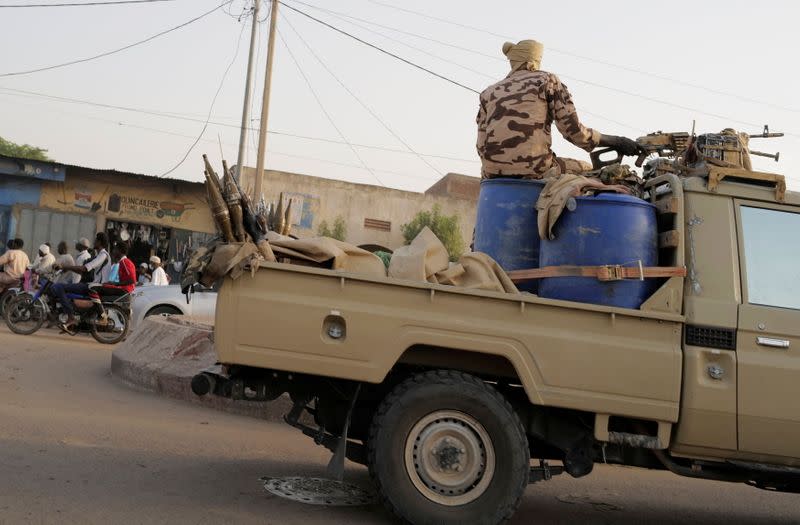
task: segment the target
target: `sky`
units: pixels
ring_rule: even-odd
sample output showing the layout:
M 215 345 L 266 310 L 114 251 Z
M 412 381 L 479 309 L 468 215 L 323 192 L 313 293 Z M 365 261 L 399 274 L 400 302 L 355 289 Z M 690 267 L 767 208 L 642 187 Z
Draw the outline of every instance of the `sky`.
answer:
M 800 142 L 796 26 L 800 3 L 787 0 L 760 2 L 729 0 L 724 3 L 673 0 L 666 9 L 655 3 L 577 1 L 375 0 L 286 0 L 279 10 L 266 162 L 267 168 L 422 192 L 448 171 L 478 176 L 481 168 L 475 151 L 477 92 L 505 76 L 509 68 L 500 50 L 504 41 L 534 38 L 546 45 L 542 68 L 557 74 L 570 90 L 583 123 L 604 133 L 637 137 L 655 131 L 680 131 L 717 132 L 728 126 L 755 134 L 767 123 L 772 131 L 786 132 L 786 138 L 753 140 L 751 149 L 780 153 L 780 161 L 755 157 L 754 168 L 786 175 L 790 189 L 800 190 Z M 25 8 L 0 8 L 0 137 L 46 148 L 53 159 L 70 164 L 195 180 L 203 179 L 202 152 L 218 163 L 221 155 L 233 165 L 237 157 L 251 19 L 240 15 L 253 0 L 235 0 L 197 21 L 138 46 L 95 60 L 27 75 L 8 75 L 112 51 L 188 21 L 219 6 L 223 0 L 177 0 L 117 6 Z M 262 6 L 252 113 L 253 128 L 259 124 L 268 27 L 267 6 Z M 289 5 L 464 86 L 459 86 L 409 65 L 293 11 Z M 588 155 L 555 135 L 556 154 L 588 160 Z M 255 166 L 257 136 L 251 131 L 244 165 Z M 0 6 L 56 2 L 60 0 L 0 0 Z M 194 150 L 188 151 L 201 132 L 211 108 L 210 122 Z M 57 100 L 51 97 L 85 100 L 105 107 Z

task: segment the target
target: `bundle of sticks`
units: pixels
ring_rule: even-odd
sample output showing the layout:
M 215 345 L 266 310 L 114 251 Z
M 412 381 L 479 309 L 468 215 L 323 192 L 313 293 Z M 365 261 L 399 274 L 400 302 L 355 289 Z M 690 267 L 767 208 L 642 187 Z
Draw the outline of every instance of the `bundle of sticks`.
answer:
M 271 248 L 265 237 L 268 230 L 267 220 L 259 219 L 251 200 L 241 188 L 233 176 L 232 170 L 228 168 L 226 161 L 222 160 L 223 168 L 223 176 L 221 180 L 217 174 L 204 153 L 203 158 L 205 167 L 206 189 L 213 218 L 224 242 L 251 242 L 255 243 L 261 255 L 268 261 L 276 260 Z

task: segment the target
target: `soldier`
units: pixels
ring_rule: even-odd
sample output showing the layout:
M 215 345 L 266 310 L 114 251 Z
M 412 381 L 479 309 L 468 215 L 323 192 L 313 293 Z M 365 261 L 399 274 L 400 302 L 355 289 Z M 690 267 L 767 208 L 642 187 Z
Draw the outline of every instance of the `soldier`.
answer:
M 506 78 L 484 90 L 480 96 L 480 108 L 476 119 L 478 126 L 477 150 L 482 162 L 482 178 L 509 177 L 539 179 L 552 168 L 551 174 L 579 173 L 591 170 L 591 165 L 583 161 L 557 157 L 551 150 L 551 126 L 553 121 L 562 135 L 571 143 L 589 152 L 598 146 L 611 147 L 625 155 L 638 154 L 638 143 L 625 137 L 604 135 L 581 124 L 568 89 L 556 75 L 539 69 L 543 52 L 543 44 L 533 40 L 524 40 L 515 45 L 507 41 L 503 46 L 503 51 L 511 64 L 511 71 Z

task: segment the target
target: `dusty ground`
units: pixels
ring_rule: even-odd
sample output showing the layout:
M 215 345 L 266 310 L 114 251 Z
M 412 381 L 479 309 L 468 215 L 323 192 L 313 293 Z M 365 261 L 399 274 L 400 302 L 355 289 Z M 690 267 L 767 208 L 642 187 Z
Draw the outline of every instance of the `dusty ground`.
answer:
M 4 327 L 0 328 L 0 524 L 99 523 L 272 523 L 276 524 L 353 523 L 388 523 L 388 519 L 380 507 L 338 508 L 305 506 L 266 494 L 257 479 L 262 476 L 322 475 L 327 458 L 325 452 L 287 426 L 219 412 L 135 391 L 117 384 L 109 375 L 110 349 L 82 336 L 73 338 L 49 332 L 28 337 L 12 335 Z M 576 480 L 564 477 L 529 487 L 514 523 L 779 523 L 800 523 L 800 496 L 768 493 L 742 486 L 678 478 L 668 473 L 600 466 L 587 478 Z M 350 481 L 367 485 L 366 469 L 352 466 L 347 475 Z

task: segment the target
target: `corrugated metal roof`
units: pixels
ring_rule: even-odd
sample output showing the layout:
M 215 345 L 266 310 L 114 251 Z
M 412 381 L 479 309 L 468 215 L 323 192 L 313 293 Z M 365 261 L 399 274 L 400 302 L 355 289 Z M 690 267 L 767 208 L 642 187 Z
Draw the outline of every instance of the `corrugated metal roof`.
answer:
M 95 172 L 100 174 L 115 175 L 120 175 L 145 179 L 150 180 L 159 180 L 171 183 L 203 184 L 203 182 L 167 177 L 159 177 L 154 175 L 150 175 L 110 169 L 97 168 L 72 164 L 68 164 L 54 161 L 40 161 L 36 160 L 37 163 L 46 164 L 63 167 L 69 174 L 69 169 L 77 169 Z M 26 159 L 19 157 L 8 156 L 0 154 L 0 158 L 4 158 L 14 161 L 26 161 L 32 159 Z

